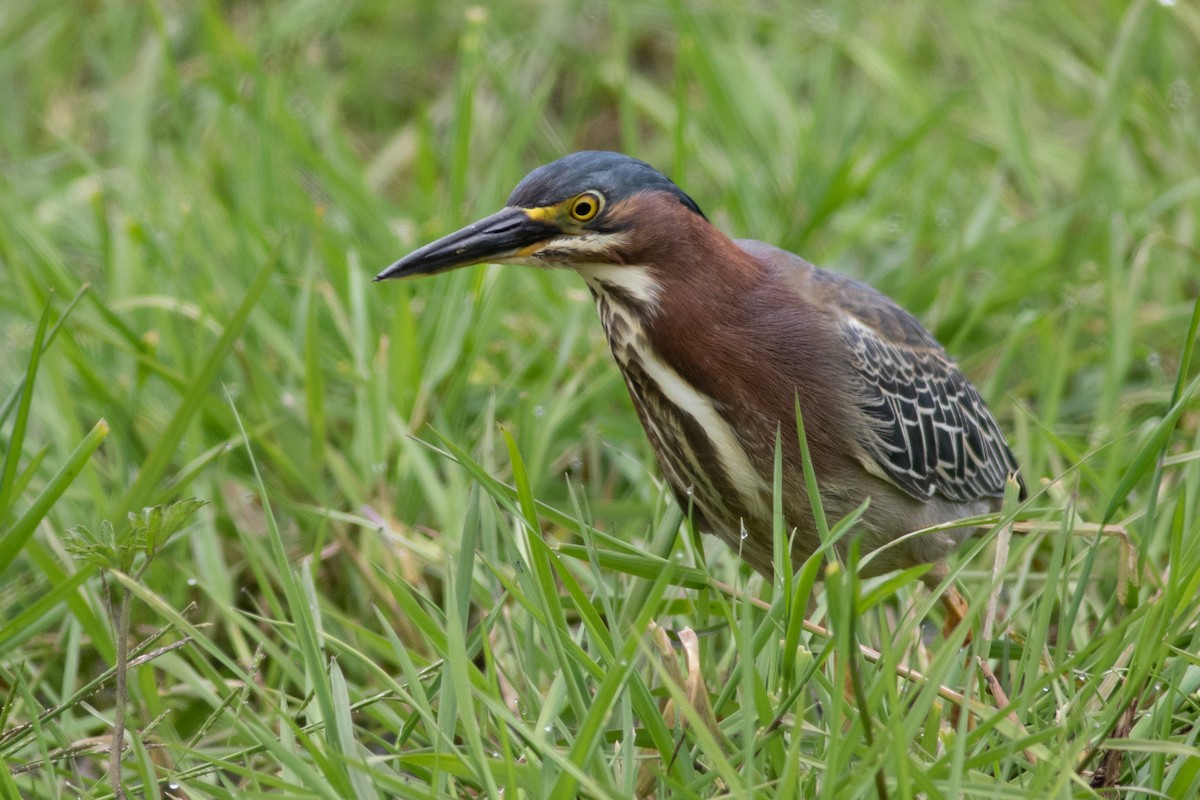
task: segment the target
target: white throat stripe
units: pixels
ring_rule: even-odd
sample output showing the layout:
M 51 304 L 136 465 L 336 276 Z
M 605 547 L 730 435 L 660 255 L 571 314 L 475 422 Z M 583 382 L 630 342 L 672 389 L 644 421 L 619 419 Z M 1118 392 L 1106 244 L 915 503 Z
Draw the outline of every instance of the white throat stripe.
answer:
M 578 264 L 575 269 L 594 291 L 604 292 L 604 284 L 613 287 L 649 306 L 657 307 L 660 288 L 658 281 L 653 277 L 648 267 L 636 265 L 589 264 Z

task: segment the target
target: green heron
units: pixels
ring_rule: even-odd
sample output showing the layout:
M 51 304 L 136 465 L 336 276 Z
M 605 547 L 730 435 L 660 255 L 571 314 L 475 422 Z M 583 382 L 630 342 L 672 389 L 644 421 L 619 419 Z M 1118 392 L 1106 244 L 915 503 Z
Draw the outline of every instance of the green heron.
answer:
M 754 240 L 731 240 L 710 223 L 694 200 L 651 165 L 619 153 L 577 152 L 534 170 L 513 191 L 504 209 L 401 258 L 378 275 L 376 281 L 440 272 L 483 262 L 575 269 L 595 298 L 602 325 L 643 427 L 678 503 L 693 514 L 697 528 L 718 535 L 763 575 L 772 576 L 772 494 L 777 431 L 782 431 L 782 505 L 795 564 L 803 561 L 820 546 L 803 474 L 795 410 L 798 401 L 823 507 L 832 520 L 845 517 L 871 498 L 860 522 L 862 552 L 874 551 L 918 529 L 997 510 L 1008 479 L 1022 480 L 1005 438 L 981 397 L 935 339 L 913 316 L 870 286 L 815 267 L 794 254 Z M 969 532 L 960 528 L 909 537 L 878 553 L 863 569 L 867 576 L 926 563 L 935 565 L 923 578 L 932 588 L 946 577 L 945 557 Z M 960 600 L 946 599 L 952 617 L 961 614 Z

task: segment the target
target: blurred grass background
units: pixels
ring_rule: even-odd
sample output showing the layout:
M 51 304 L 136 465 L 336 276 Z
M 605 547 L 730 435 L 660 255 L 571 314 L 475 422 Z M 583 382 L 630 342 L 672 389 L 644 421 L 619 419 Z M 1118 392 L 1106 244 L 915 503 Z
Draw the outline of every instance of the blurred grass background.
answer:
M 680 796 L 873 797 L 962 797 L 1195 796 L 1199 786 L 1200 422 L 1194 363 L 1200 198 L 1200 12 L 1188 2 L 961 4 L 585 3 L 279 2 L 167 3 L 6 1 L 0 11 L 0 651 L 0 788 L 10 797 L 112 797 L 110 742 L 119 699 L 128 694 L 123 784 L 132 797 Z M 840 634 L 831 640 L 800 630 L 809 585 L 763 586 L 718 545 L 683 537 L 584 290 L 575 275 L 486 266 L 420 282 L 371 286 L 370 277 L 408 250 L 497 208 L 529 168 L 580 148 L 620 149 L 663 168 L 728 234 L 764 239 L 873 284 L 911 310 L 942 340 L 991 402 L 1038 497 L 1020 517 L 1046 522 L 993 570 L 989 537 L 958 559 L 959 580 L 977 601 L 970 655 L 989 657 L 1014 706 L 1013 723 L 952 642 L 920 635 L 932 599 L 908 579 L 818 587 L 809 611 Z M 208 503 L 145 558 L 88 557 L 72 527 L 128 529 L 127 514 L 195 496 Z M 1086 525 L 1107 518 L 1129 529 L 1137 588 L 1119 572 L 1121 548 Z M 702 634 L 678 656 L 646 632 L 649 622 Z M 979 712 L 949 724 L 937 683 L 967 693 Z M 115 671 L 122 639 L 154 656 Z M 980 610 L 994 590 L 1001 604 L 994 630 L 983 630 Z M 769 612 L 717 588 L 714 577 L 766 600 Z M 841 696 L 849 669 L 867 685 L 861 703 Z M 857 663 L 857 641 L 884 650 L 880 664 Z M 932 682 L 898 681 L 899 664 L 922 668 Z

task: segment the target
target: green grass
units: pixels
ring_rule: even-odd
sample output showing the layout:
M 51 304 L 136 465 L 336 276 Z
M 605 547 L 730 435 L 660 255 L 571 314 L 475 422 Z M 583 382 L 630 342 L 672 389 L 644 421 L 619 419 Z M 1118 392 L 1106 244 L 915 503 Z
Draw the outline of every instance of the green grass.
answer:
M 1038 797 L 1194 798 L 1200 790 L 1200 369 L 1194 352 L 1200 279 L 1200 14 L 1191 3 L 828 4 L 723 10 L 723 3 L 514 4 L 482 10 L 452 3 L 53 3 L 6 0 L 0 15 L 0 711 L 0 797 L 111 797 L 113 721 L 124 716 L 123 792 L 146 797 L 632 797 L 874 798 Z M 932 636 L 937 602 L 911 574 L 864 582 L 815 560 L 791 579 L 766 587 L 718 543 L 692 536 L 664 490 L 583 286 L 574 275 L 485 266 L 423 281 L 373 286 L 369 278 L 406 251 L 496 208 L 530 168 L 585 146 L 625 150 L 664 168 L 727 233 L 772 241 L 877 286 L 920 316 L 989 398 L 1037 495 L 1017 516 L 1042 525 L 995 560 L 997 532 L 967 546 L 952 566 L 973 601 L 972 643 Z M 207 504 L 187 520 L 148 524 L 140 510 L 196 497 Z M 984 686 L 978 660 L 987 660 L 1012 704 L 1005 710 Z M 1129 547 L 1093 531 L 1105 519 L 1128 529 Z M 975 709 L 951 722 L 952 691 Z

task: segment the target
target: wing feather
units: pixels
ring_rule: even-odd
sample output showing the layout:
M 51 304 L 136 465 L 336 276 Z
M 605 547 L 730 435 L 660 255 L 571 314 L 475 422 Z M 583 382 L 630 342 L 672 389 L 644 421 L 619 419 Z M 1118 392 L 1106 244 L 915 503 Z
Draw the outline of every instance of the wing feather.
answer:
M 1007 477 L 1019 471 L 1001 430 L 979 394 L 924 328 L 906 339 L 886 340 L 874 329 L 853 315 L 845 316 L 842 329 L 862 385 L 863 409 L 875 424 L 876 439 L 868 448 L 871 468 L 913 496 L 924 500 L 936 494 L 959 503 L 1003 495 Z

